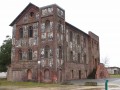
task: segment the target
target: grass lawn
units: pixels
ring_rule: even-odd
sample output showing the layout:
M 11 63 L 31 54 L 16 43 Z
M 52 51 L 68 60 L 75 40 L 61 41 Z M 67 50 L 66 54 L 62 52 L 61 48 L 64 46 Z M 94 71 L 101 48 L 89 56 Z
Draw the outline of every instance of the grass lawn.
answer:
M 120 78 L 120 75 L 118 74 L 116 75 L 110 75 L 110 78 Z
M 0 79 L 0 86 L 18 86 L 22 87 L 20 86 L 25 87 L 57 87 L 62 86 L 64 85 L 56 84 L 48 84 L 44 83 L 30 82 L 14 82 L 8 81 L 5 79 Z

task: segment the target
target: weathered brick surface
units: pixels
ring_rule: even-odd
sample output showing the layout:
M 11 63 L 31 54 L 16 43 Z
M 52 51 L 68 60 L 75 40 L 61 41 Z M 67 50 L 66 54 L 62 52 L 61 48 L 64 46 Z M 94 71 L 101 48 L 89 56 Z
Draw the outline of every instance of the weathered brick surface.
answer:
M 65 21 L 65 11 L 61 8 L 55 4 L 44 7 L 39 8 L 36 6 L 30 3 L 22 12 L 11 24 L 12 27 L 13 25 L 13 39 L 12 46 L 13 44 L 12 51 L 12 57 L 11 55 L 12 61 L 11 66 L 8 70 L 9 74 L 8 80 L 11 76 L 13 81 L 27 81 L 29 80 L 41 82 L 61 82 L 67 80 L 80 79 L 87 78 L 89 74 L 94 70 L 92 69 L 96 69 L 100 62 L 99 45 L 99 37 L 90 31 L 89 34 L 87 34 L 79 29 L 66 22 Z M 28 32 L 29 26 L 33 26 L 33 37 L 28 37 Z M 28 60 L 28 53 L 29 49 L 32 49 L 32 60 Z M 24 38 L 20 39 L 20 34 L 19 30 L 22 26 L 23 30 L 23 37 Z M 19 60 L 19 56 L 18 52 L 21 48 L 22 52 L 22 59 L 24 60 Z M 30 16 L 32 11 L 33 13 L 34 11 L 33 17 Z
M 107 78 L 109 77 L 109 74 L 106 67 L 105 68 L 104 64 L 100 63 L 97 67 L 96 74 L 96 79 Z

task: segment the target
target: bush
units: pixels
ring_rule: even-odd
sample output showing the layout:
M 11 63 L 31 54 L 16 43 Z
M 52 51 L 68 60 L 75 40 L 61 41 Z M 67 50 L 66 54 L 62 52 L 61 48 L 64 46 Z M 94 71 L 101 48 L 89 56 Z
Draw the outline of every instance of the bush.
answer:
M 70 82 L 64 81 L 66 82 L 62 82 L 61 85 L 74 85 Z
M 97 86 L 97 82 L 85 82 L 85 86 Z

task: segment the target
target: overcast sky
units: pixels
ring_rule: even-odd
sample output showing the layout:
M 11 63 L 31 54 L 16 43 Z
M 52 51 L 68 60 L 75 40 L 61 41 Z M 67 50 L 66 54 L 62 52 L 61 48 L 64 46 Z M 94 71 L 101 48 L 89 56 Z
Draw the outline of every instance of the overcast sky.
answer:
M 38 6 L 39 7 L 45 6 L 51 4 L 55 4 L 55 3 L 61 7 L 65 10 L 65 17 L 66 21 L 80 29 L 85 32 L 88 33 L 88 31 L 91 31 L 98 35 L 100 39 L 100 52 L 101 62 L 103 62 L 103 59 L 107 57 L 109 60 L 109 66 L 116 66 L 120 67 L 120 56 L 119 58 L 120 52 L 120 39 L 120 0 L 1 0 L 0 5 L 0 12 L 1 10 L 0 19 L 0 45 L 2 45 L 3 40 L 5 40 L 6 35 L 8 35 L 12 36 L 12 27 L 9 26 L 9 25 L 18 15 L 30 2 Z

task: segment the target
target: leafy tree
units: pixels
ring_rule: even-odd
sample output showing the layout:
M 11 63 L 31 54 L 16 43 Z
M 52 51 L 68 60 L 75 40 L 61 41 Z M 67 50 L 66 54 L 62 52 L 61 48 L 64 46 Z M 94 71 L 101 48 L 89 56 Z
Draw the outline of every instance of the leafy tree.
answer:
M 0 48 L 0 72 L 4 72 L 7 71 L 7 67 L 11 62 L 11 52 L 12 42 L 12 38 L 11 40 L 10 36 L 6 36 L 6 40 L 4 40 L 2 46 Z

